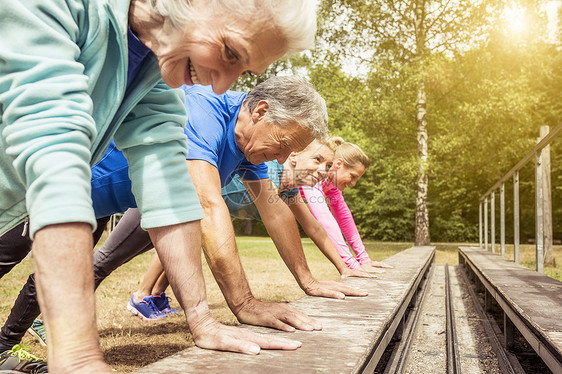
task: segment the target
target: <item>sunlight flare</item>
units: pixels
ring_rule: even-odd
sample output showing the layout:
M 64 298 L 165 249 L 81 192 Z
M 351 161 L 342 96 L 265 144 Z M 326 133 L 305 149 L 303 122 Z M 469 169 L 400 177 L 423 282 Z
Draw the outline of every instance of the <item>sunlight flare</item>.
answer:
M 505 9 L 503 13 L 502 18 L 505 24 L 506 28 L 512 35 L 517 36 L 521 36 L 527 33 L 529 27 L 526 12 L 524 7 L 513 5 Z

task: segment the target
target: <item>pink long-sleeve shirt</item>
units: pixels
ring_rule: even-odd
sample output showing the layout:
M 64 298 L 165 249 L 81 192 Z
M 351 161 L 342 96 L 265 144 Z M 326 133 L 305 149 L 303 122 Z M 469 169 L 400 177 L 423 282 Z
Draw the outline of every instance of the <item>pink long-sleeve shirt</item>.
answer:
M 349 208 L 344 200 L 342 192 L 331 183 L 325 180 L 320 182 L 315 187 L 304 186 L 300 188 L 301 195 L 307 202 L 312 214 L 325 230 L 340 255 L 348 267 L 352 269 L 357 269 L 362 264 L 371 261 L 366 251 Z M 349 244 L 355 253 L 356 257 L 352 256 L 345 239 Z

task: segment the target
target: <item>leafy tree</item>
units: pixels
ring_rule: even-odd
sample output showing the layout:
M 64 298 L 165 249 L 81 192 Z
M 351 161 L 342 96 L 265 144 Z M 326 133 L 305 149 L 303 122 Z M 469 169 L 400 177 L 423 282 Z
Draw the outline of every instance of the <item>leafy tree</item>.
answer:
M 360 145 L 372 159 L 373 164 L 356 187 L 346 190 L 345 195 L 363 235 L 378 240 L 414 240 L 421 244 L 430 238 L 437 241 L 473 241 L 478 239 L 478 202 L 480 197 L 525 154 L 534 146 L 540 125 L 556 126 L 562 119 L 562 68 L 561 41 L 546 40 L 546 17 L 541 7 L 542 1 L 458 1 L 324 0 L 321 4 L 319 33 L 316 51 L 287 59 L 273 65 L 263 77 L 246 77 L 238 84 L 245 90 L 271 75 L 296 73 L 308 76 L 328 103 L 331 132 Z M 533 168 L 531 164 L 521 171 L 521 228 L 522 242 L 534 236 L 534 213 Z M 536 27 L 516 37 L 508 32 L 502 16 L 504 8 L 515 3 L 524 8 Z M 562 145 L 552 144 L 554 217 L 562 215 L 562 182 L 562 157 L 556 152 Z M 511 183 L 506 183 L 507 237 L 512 238 L 511 206 Z M 420 98 L 425 98 L 427 129 L 417 121 L 424 105 Z M 424 189 L 425 177 L 429 186 L 425 200 L 430 220 L 424 218 Z M 418 154 L 418 146 L 427 138 L 427 158 Z M 416 228 L 416 217 L 430 227 Z M 499 196 L 496 194 L 496 218 L 499 223 Z
M 328 0 L 322 2 L 322 22 L 320 45 L 324 48 L 316 54 L 318 60 L 343 65 L 350 59 L 367 69 L 369 77 L 366 83 L 378 82 L 382 79 L 398 84 L 391 88 L 405 95 L 390 94 L 395 102 L 400 101 L 395 108 L 402 112 L 399 117 L 410 116 L 410 123 L 405 126 L 410 137 L 415 134 L 417 142 L 417 174 L 416 183 L 417 189 L 415 219 L 415 241 L 418 246 L 428 244 L 430 240 L 429 228 L 428 193 L 429 164 L 427 118 L 427 88 L 428 72 L 432 69 L 433 55 L 437 53 L 454 53 L 475 42 L 476 31 L 485 30 L 488 11 L 494 6 L 494 2 L 435 1 L 415 0 L 398 2 L 387 0 L 356 1 L 350 0 Z M 370 85 L 375 96 L 385 89 Z

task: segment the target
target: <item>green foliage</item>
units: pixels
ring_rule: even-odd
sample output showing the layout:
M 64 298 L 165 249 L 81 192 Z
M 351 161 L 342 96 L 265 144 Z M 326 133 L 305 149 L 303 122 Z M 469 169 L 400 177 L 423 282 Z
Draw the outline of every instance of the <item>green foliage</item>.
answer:
M 245 77 L 238 82 L 237 90 L 245 90 L 272 75 L 295 73 L 308 76 L 326 100 L 329 110 L 331 132 L 362 147 L 374 162 L 356 187 L 345 190 L 345 196 L 363 236 L 377 240 L 413 241 L 418 158 L 416 116 L 417 95 L 420 82 L 425 83 L 429 140 L 428 174 L 429 178 L 428 202 L 431 234 L 433 241 L 476 241 L 478 237 L 478 202 L 480 197 L 534 147 L 541 125 L 554 127 L 562 121 L 562 55 L 560 31 L 557 44 L 546 38 L 546 16 L 542 7 L 544 1 L 461 1 L 323 0 L 320 7 L 319 28 L 316 51 L 285 59 L 274 64 L 261 77 Z M 521 203 L 522 241 L 534 236 L 534 168 L 530 164 L 521 171 Z M 552 166 L 553 204 L 556 232 L 556 217 L 562 217 L 562 152 L 557 151 L 562 145 L 553 143 L 552 148 Z M 527 33 L 515 37 L 506 26 L 502 11 L 515 3 L 525 8 L 530 26 Z M 511 209 L 511 183 L 506 185 L 507 237 L 512 235 Z M 424 9 L 423 24 L 416 25 L 416 9 Z M 496 220 L 499 228 L 499 194 L 496 194 Z
M 245 75 L 239 78 L 232 87 L 231 90 L 242 92 L 247 92 L 257 85 L 273 76 L 282 75 L 293 75 L 293 74 L 306 76 L 307 72 L 306 68 L 309 63 L 308 58 L 303 54 L 297 55 L 285 57 L 271 64 L 266 70 L 266 71 L 259 75 Z
M 518 2 L 525 8 L 532 26 L 526 34 L 516 38 L 507 31 L 501 12 L 514 3 L 504 1 L 458 2 L 440 1 L 324 0 L 321 5 L 318 45 L 308 66 L 309 75 L 327 101 L 330 113 L 330 126 L 334 133 L 360 145 L 375 162 L 357 186 L 346 191 L 345 195 L 363 235 L 378 240 L 412 240 L 416 190 L 417 150 L 415 111 L 418 84 L 423 78 L 427 94 L 430 181 L 428 203 L 433 241 L 475 241 L 478 237 L 478 199 L 534 146 L 540 125 L 554 126 L 562 121 L 562 56 L 559 46 L 545 40 L 546 17 L 540 6 L 542 2 Z M 521 172 L 521 205 L 522 237 L 533 236 L 533 173 L 531 164 Z M 561 201 L 562 183 L 562 156 L 555 155 L 553 146 L 553 200 Z M 421 5 L 426 9 L 423 35 L 415 24 L 415 9 Z M 496 193 L 496 219 L 499 219 L 499 195 Z M 553 209 L 562 216 L 562 207 L 559 203 Z M 512 201 L 506 202 L 509 217 Z M 426 48 L 420 51 L 420 37 Z M 508 222 L 508 236 L 511 232 L 512 222 Z

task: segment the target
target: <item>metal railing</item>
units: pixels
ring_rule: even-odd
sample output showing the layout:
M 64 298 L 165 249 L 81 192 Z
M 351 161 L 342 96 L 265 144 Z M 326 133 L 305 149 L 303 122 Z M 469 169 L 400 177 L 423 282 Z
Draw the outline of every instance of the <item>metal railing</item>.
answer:
M 483 249 L 483 237 L 484 239 L 484 248 L 488 251 L 488 200 L 490 197 L 490 231 L 491 247 L 492 253 L 495 253 L 495 235 L 496 231 L 495 226 L 495 192 L 499 189 L 500 197 L 500 248 L 501 256 L 505 257 L 505 183 L 512 178 L 513 181 L 513 206 L 514 240 L 514 259 L 517 264 L 520 260 L 520 221 L 519 198 L 519 172 L 527 163 L 533 159 L 535 160 L 535 233 L 536 255 L 536 270 L 542 274 L 544 271 L 544 231 L 543 222 L 544 216 L 543 201 L 544 179 L 543 181 L 544 166 L 542 160 L 543 149 L 550 144 L 555 137 L 562 133 L 562 123 L 560 123 L 552 131 L 545 135 L 529 153 L 523 158 L 506 174 L 483 195 L 479 198 L 479 246 Z M 484 227 L 482 227 L 482 216 L 484 212 Z

